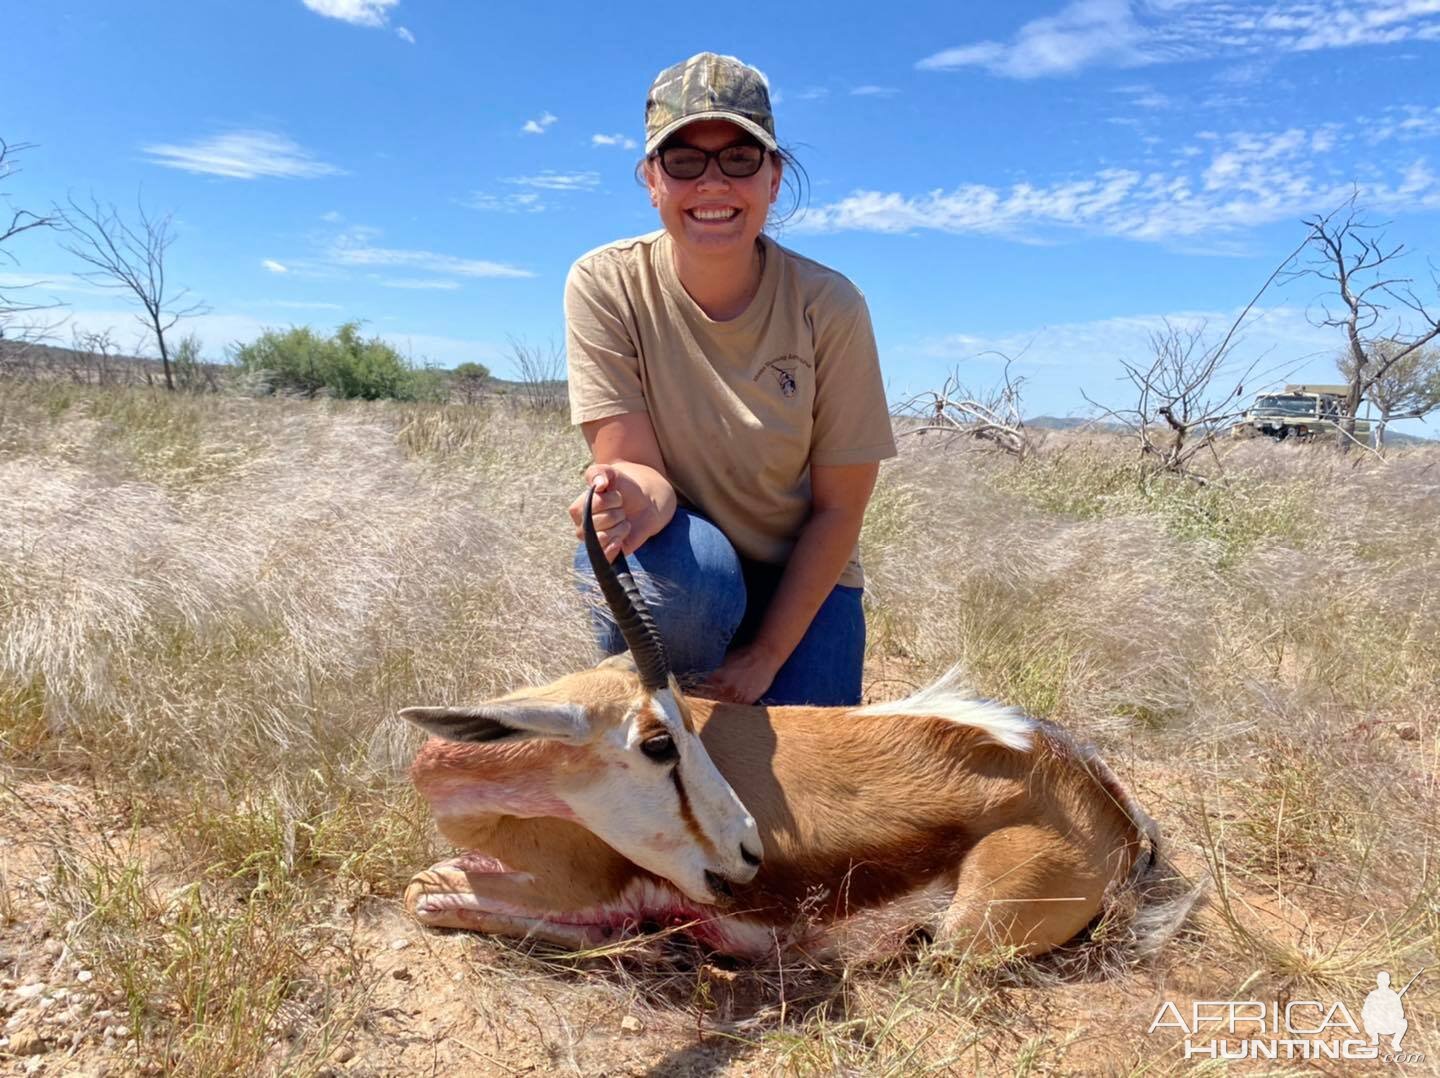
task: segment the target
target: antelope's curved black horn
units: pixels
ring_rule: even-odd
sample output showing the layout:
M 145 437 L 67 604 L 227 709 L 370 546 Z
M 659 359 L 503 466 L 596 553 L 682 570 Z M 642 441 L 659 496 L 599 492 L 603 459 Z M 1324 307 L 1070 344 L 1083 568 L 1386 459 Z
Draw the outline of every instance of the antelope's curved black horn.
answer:
M 643 685 L 648 689 L 657 690 L 668 685 L 669 669 L 668 657 L 651 613 L 639 592 L 623 554 L 617 554 L 613 565 L 607 561 L 593 525 L 592 508 L 596 493 L 592 487 L 585 502 L 583 516 L 583 534 L 588 558 L 603 595 L 632 654 Z

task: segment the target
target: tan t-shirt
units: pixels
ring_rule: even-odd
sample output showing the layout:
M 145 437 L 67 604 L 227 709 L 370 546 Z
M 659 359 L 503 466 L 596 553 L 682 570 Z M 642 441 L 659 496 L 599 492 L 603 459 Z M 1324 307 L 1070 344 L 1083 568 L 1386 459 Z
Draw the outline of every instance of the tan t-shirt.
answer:
M 774 564 L 786 562 L 811 509 L 809 464 L 836 465 L 877 461 L 896 454 L 868 309 L 859 290 L 843 275 L 761 237 L 766 257 L 759 290 L 743 314 L 727 322 L 710 319 L 685 291 L 674 271 L 668 234 L 663 230 L 596 249 L 574 263 L 566 283 L 567 354 L 572 422 L 578 424 L 631 412 L 648 412 L 669 477 L 680 501 L 711 519 L 745 557 Z M 864 585 L 857 547 L 838 583 L 856 587 Z

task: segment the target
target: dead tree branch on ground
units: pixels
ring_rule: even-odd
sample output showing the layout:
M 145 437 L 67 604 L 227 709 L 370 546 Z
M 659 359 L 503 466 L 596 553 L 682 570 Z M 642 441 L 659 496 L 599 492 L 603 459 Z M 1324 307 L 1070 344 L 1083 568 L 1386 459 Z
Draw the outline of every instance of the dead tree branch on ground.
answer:
M 1001 356 L 1006 360 L 1002 380 L 994 387 L 977 391 L 961 382 L 958 369 L 950 375 L 940 389 L 922 392 L 902 403 L 898 414 L 918 416 L 923 420 L 922 425 L 901 431 L 901 436 L 920 435 L 937 432 L 963 436 L 991 443 L 1023 460 L 1038 447 L 1039 443 L 1030 429 L 1026 428 L 1022 417 L 1021 391 L 1025 378 L 1011 376 L 1012 359 Z

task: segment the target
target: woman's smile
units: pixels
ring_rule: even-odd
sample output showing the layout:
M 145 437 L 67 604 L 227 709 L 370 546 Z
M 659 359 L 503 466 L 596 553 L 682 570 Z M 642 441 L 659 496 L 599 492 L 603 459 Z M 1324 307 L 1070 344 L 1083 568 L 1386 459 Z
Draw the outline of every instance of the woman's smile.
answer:
M 687 211 L 688 215 L 697 221 L 708 222 L 727 222 L 739 215 L 741 211 L 733 206 L 705 206 L 692 208 Z

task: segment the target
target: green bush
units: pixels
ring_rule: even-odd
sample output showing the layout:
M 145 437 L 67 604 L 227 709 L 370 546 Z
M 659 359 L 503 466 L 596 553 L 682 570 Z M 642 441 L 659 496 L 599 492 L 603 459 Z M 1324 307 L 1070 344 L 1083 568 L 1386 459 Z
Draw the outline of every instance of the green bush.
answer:
M 474 362 L 464 362 L 457 365 L 453 370 L 454 377 L 458 379 L 470 379 L 482 382 L 487 381 L 492 377 L 491 371 L 485 365 Z
M 308 327 L 293 327 L 287 331 L 267 331 L 256 340 L 234 350 L 233 361 L 244 372 L 264 375 L 272 391 L 298 393 L 309 397 L 322 394 L 345 399 L 435 400 L 443 396 L 443 380 L 430 368 L 416 368 L 388 344 L 378 338 L 362 339 L 357 322 L 342 324 L 330 338 L 320 337 Z

